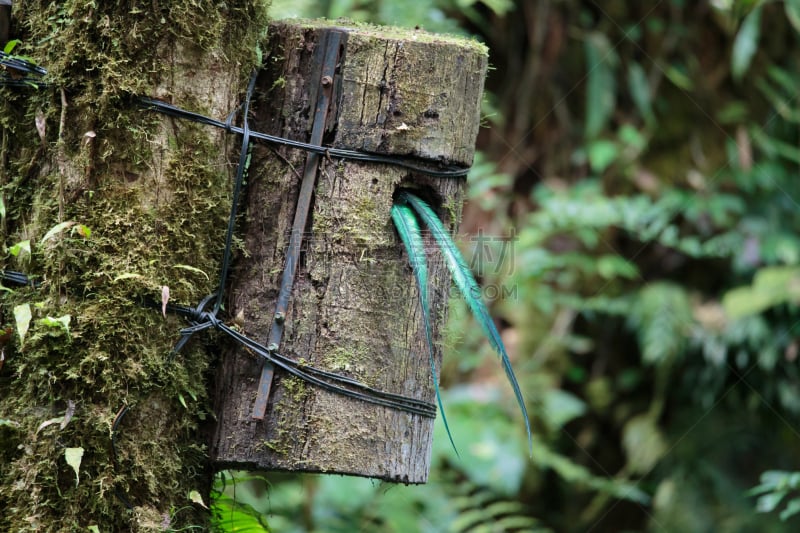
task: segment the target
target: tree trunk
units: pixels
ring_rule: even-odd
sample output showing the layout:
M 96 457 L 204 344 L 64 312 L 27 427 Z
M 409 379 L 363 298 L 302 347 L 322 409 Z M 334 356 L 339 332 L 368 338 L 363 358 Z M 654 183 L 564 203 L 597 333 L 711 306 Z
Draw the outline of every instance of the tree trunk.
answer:
M 396 166 L 325 157 L 321 158 L 301 258 L 278 352 L 296 361 L 350 378 L 379 390 L 431 402 L 435 402 L 429 357 L 414 278 L 389 217 L 394 195 L 399 187 L 413 188 L 434 205 L 445 222 L 454 230 L 461 210 L 463 178 L 436 178 Z M 258 82 L 259 95 L 252 126 L 256 130 L 307 142 L 312 131 L 317 97 L 325 83 L 318 68 L 321 48 L 339 31 L 342 43 L 333 85 L 334 89 L 324 138 L 328 146 L 416 159 L 419 164 L 435 167 L 437 163 L 468 165 L 472 162 L 486 62 L 485 48 L 473 42 L 412 31 L 312 22 L 282 22 L 270 26 L 269 54 Z M 320 388 L 277 370 L 264 419 L 254 414 L 262 362 L 242 349 L 228 351 L 218 375 L 215 411 L 218 417 L 211 457 L 221 465 L 265 469 L 352 474 L 408 483 L 425 483 L 429 469 L 433 419 L 369 403 Z M 273 325 L 306 153 L 291 148 L 257 145 L 253 150 L 244 233 L 246 252 L 237 264 L 232 298 L 228 306 L 247 335 L 266 345 Z M 437 371 L 441 362 L 440 338 L 446 316 L 450 279 L 442 261 L 431 260 L 430 285 Z
M 16 340 L 3 346 L 0 378 L 0 530 L 85 531 L 94 524 L 102 531 L 160 531 L 207 523 L 205 511 L 188 499 L 191 490 L 208 495 L 207 457 L 198 428 L 207 415 L 208 352 L 194 342 L 172 362 L 168 356 L 184 322 L 141 305 L 144 299 L 161 300 L 161 286 L 169 286 L 173 301 L 193 304 L 214 290 L 231 198 L 230 185 L 238 144 L 219 130 L 150 113 L 136 103 L 135 96 L 157 97 L 222 120 L 237 105 L 256 60 L 255 47 L 267 20 L 262 3 L 243 0 L 228 2 L 98 2 L 14 1 L 11 37 L 24 41 L 14 52 L 31 57 L 48 70 L 47 87 L 0 88 L 2 223 L 4 243 L 20 253 L 4 262 L 3 269 L 23 271 L 41 282 L 39 288 L 23 287 L 4 294 L 1 325 Z M 25 333 L 26 311 L 33 314 Z

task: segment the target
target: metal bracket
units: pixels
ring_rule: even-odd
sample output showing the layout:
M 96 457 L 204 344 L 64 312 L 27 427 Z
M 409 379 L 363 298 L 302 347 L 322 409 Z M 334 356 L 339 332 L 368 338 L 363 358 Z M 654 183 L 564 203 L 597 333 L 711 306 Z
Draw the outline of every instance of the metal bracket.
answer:
M 281 285 L 273 321 L 267 343 L 269 351 L 277 351 L 280 345 L 296 272 L 304 233 L 316 180 L 320 155 L 316 153 L 309 153 L 305 163 L 303 177 L 288 247 Z M 326 128 L 326 123 L 333 100 L 336 71 L 340 58 L 341 49 L 346 39 L 346 33 L 335 30 L 329 30 L 322 33 L 314 53 L 312 71 L 318 76 L 315 107 L 310 144 L 321 146 Z M 264 420 L 274 372 L 274 366 L 266 361 L 263 365 L 252 415 L 253 419 Z

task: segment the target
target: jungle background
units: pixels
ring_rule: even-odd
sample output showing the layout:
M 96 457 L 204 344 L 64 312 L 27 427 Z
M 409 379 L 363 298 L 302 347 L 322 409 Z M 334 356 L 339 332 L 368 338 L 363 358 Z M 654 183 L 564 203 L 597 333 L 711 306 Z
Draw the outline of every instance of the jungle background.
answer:
M 797 359 L 800 285 L 799 188 L 800 1 L 735 0 L 634 2 L 569 0 L 291 0 L 272 0 L 271 17 L 337 17 L 473 36 L 489 45 L 491 63 L 476 162 L 470 176 L 460 242 L 483 286 L 527 398 L 535 432 L 533 454 L 528 457 L 523 426 L 500 368 L 457 297 L 453 302 L 442 379 L 445 408 L 461 457 L 456 456 L 439 424 L 430 483 L 406 488 L 346 477 L 227 474 L 226 495 L 259 511 L 272 531 L 670 531 L 703 532 L 788 531 L 797 528 L 800 390 Z

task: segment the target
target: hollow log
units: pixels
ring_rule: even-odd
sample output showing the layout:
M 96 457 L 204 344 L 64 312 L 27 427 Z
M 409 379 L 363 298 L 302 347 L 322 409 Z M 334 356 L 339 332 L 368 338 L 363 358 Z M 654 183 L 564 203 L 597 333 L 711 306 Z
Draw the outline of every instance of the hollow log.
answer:
M 407 257 L 390 221 L 390 209 L 398 187 L 412 188 L 433 205 L 444 222 L 455 231 L 462 203 L 463 178 L 438 178 L 389 164 L 321 157 L 315 177 L 314 193 L 278 352 L 296 361 L 356 380 L 375 389 L 435 403 L 433 380 L 417 291 Z M 346 25 L 334 22 L 282 21 L 271 24 L 267 58 L 259 77 L 250 128 L 305 143 L 311 139 L 317 96 L 328 81 L 334 86 L 323 138 L 323 145 L 407 159 L 432 167 L 472 164 L 487 59 L 485 48 L 476 42 L 417 31 Z M 429 468 L 434 419 L 373 404 L 325 390 L 276 369 L 263 420 L 253 416 L 263 361 L 242 349 L 227 351 L 218 371 L 215 406 L 217 421 L 210 453 L 218 466 L 358 475 L 405 483 L 425 483 Z M 241 252 L 235 266 L 227 308 L 247 335 L 266 345 L 273 322 L 307 153 L 283 146 L 256 144 L 252 149 Z M 446 318 L 450 279 L 442 261 L 430 252 L 430 291 L 437 371 L 441 363 L 441 335 Z M 334 32 L 341 41 L 334 77 L 322 81 L 319 67 L 319 49 Z

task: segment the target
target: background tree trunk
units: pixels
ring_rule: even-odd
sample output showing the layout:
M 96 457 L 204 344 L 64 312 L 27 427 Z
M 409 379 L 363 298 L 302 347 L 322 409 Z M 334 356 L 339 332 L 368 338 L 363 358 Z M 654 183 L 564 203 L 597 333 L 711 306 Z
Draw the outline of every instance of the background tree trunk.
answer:
M 236 157 L 239 145 L 217 130 L 152 114 L 135 103 L 134 95 L 157 97 L 222 120 L 237 105 L 250 71 L 256 64 L 256 44 L 267 22 L 262 2 L 86 2 L 71 0 L 61 2 L 15 1 L 11 34 L 24 42 L 15 52 L 32 57 L 49 71 L 46 88 L 0 89 L 0 123 L 2 130 L 0 181 L 4 203 L 3 236 L 6 246 L 29 239 L 31 251 L 6 260 L 5 269 L 21 270 L 42 281 L 41 289 L 21 288 L 3 297 L 2 320 L 8 332 L 22 333 L 12 310 L 30 308 L 33 315 L 26 337 L 6 346 L 0 377 L 0 530 L 84 531 L 92 524 L 104 531 L 145 531 L 205 524 L 205 512 L 188 501 L 191 489 L 208 495 L 207 457 L 198 429 L 207 412 L 207 374 L 209 354 L 195 342 L 171 362 L 167 357 L 183 323 L 140 305 L 143 298 L 160 299 L 162 284 L 170 287 L 173 301 L 193 304 L 215 288 L 230 197 L 231 174 L 228 146 Z M 67 449 L 84 451 L 77 473 L 64 460 Z M 69 223 L 45 243 L 42 238 L 59 223 Z M 113 433 L 115 417 L 123 405 L 130 408 Z M 69 319 L 68 329 L 46 317 Z M 112 454 L 111 434 L 116 433 L 116 457 Z M 61 423 L 42 424 L 60 417 Z
M 445 222 L 455 229 L 461 207 L 463 179 L 433 178 L 390 165 L 322 158 L 317 178 L 314 202 L 280 352 L 293 359 L 361 381 L 375 389 L 435 402 L 429 359 L 415 282 L 390 219 L 390 210 L 397 187 L 413 188 L 434 205 Z M 314 56 L 327 32 L 345 32 L 326 140 L 331 146 L 468 166 L 472 160 L 487 61 L 485 48 L 473 42 L 405 30 L 333 26 L 329 23 L 283 22 L 271 25 L 267 66 L 261 77 L 253 129 L 307 142 L 311 130 L 319 74 L 313 75 Z M 282 470 L 354 474 L 410 483 L 427 481 L 433 425 L 432 419 L 377 406 L 323 390 L 278 371 L 264 421 L 251 418 L 262 362 L 242 350 L 231 351 L 219 371 L 216 407 L 218 422 L 211 455 L 219 464 Z M 250 172 L 245 244 L 247 255 L 238 262 L 233 298 L 229 306 L 248 335 L 266 345 L 272 321 L 306 153 L 296 150 L 256 145 Z M 450 279 L 441 261 L 431 261 L 430 281 L 435 337 L 439 342 L 446 316 Z M 436 346 L 437 369 L 441 362 L 441 350 Z

